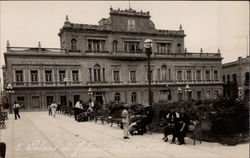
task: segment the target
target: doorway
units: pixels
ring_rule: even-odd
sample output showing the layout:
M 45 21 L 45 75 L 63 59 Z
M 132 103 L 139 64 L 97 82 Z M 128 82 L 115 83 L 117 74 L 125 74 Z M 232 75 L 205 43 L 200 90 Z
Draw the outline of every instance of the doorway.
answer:
M 54 100 L 53 96 L 46 96 L 46 97 L 47 109 L 48 107 Z

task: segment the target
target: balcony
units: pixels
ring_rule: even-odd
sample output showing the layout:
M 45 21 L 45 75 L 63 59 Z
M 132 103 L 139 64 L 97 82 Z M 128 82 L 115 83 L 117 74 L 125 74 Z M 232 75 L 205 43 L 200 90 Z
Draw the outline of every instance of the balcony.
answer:
M 80 50 L 68 50 L 69 53 L 80 53 L 82 51 Z
M 89 81 L 88 80 L 87 85 L 105 85 L 109 82 L 105 81 Z

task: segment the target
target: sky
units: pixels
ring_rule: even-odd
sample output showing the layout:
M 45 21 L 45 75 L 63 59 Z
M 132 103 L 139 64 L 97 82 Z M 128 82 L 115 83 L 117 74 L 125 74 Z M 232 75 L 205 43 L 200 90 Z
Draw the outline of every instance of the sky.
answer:
M 178 30 L 180 25 L 182 25 L 186 35 L 185 40 L 185 46 L 189 52 L 199 52 L 202 47 L 204 52 L 216 53 L 219 47 L 223 58 L 222 64 L 224 63 L 236 60 L 240 56 L 247 57 L 247 47 L 249 35 L 249 2 L 245 1 L 202 1 L 204 2 L 195 1 L 130 1 L 131 8 L 140 11 L 150 11 L 151 19 L 154 23 L 157 29 Z M 109 9 L 112 5 L 113 9 L 129 9 L 129 1 L 42 1 L 0 1 L 0 65 L 4 65 L 3 53 L 6 51 L 6 41 L 10 40 L 10 46 L 17 47 L 37 47 L 40 40 L 42 47 L 53 48 L 60 48 L 60 42 L 58 34 L 60 29 L 63 25 L 65 20 L 65 16 L 69 15 L 69 21 L 73 23 L 92 24 L 97 24 L 100 19 L 109 17 Z

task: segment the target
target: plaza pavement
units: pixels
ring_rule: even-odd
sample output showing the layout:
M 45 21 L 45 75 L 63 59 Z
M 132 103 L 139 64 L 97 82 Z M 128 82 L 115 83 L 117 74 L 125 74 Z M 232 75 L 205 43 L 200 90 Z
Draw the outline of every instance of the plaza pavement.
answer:
M 7 129 L 0 129 L 0 141 L 5 142 L 7 147 L 6 158 L 86 158 L 90 157 L 103 158 L 135 158 L 142 157 L 171 158 L 245 158 L 249 157 L 249 144 L 242 144 L 235 146 L 226 146 L 215 143 L 202 142 L 202 144 L 198 143 L 194 146 L 189 138 L 186 139 L 186 145 L 181 146 L 173 144 L 165 143 L 162 140 L 162 134 L 151 133 L 140 136 L 130 136 L 130 139 L 124 140 L 122 136 L 122 130 L 115 125 L 111 128 L 108 124 L 102 125 L 99 121 L 98 123 L 90 122 L 75 122 L 73 117 L 57 114 L 56 118 L 49 116 L 47 112 L 21 112 L 21 120 L 14 120 L 13 115 L 10 115 L 8 120 L 6 121 Z

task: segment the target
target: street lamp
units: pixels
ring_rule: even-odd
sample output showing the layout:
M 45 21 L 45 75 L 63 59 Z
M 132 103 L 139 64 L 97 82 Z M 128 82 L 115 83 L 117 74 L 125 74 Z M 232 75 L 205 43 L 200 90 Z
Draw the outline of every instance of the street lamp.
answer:
M 149 105 L 152 105 L 152 100 L 153 100 L 152 96 L 151 85 L 151 75 L 150 60 L 150 55 L 152 54 L 152 50 L 153 42 L 151 39 L 146 39 L 144 42 L 144 47 L 146 48 L 146 52 L 148 65 L 148 99 Z
M 178 97 L 178 101 L 182 100 L 181 99 L 182 90 L 179 86 L 177 90 Z
M 6 93 L 10 94 L 8 95 L 9 101 L 9 109 L 10 115 L 12 113 L 11 102 L 11 94 L 15 92 L 11 84 L 8 84 L 6 88 Z
M 89 88 L 88 91 L 89 98 L 92 99 L 92 95 L 93 93 L 91 88 Z
M 191 91 L 189 85 L 186 85 L 185 90 L 187 97 L 188 101 L 190 99 L 189 96 L 189 95 Z M 185 93 L 184 96 L 185 98 Z M 184 100 L 185 100 L 185 99 L 184 98 Z

